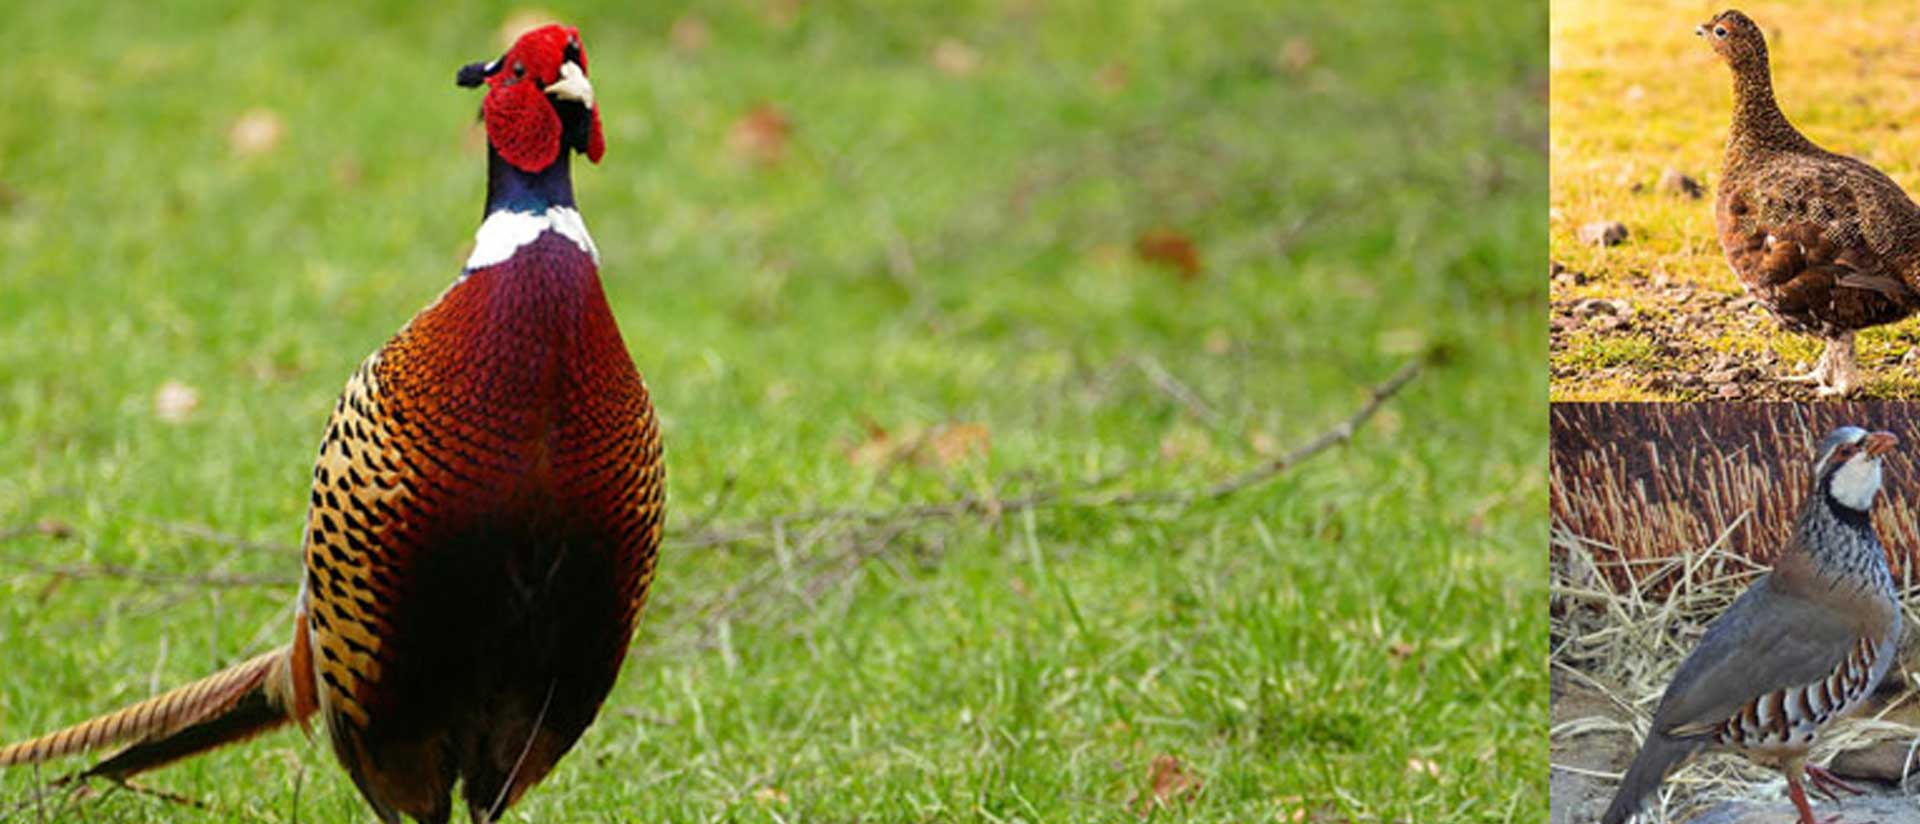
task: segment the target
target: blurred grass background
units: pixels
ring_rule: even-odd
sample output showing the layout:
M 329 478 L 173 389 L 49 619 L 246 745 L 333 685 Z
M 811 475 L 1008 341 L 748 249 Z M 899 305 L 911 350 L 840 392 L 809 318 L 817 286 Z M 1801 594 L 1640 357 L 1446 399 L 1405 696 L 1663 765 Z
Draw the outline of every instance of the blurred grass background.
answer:
M 886 5 L 747 1 L 708 5 L 556 4 L 549 12 L 581 28 L 610 146 L 603 164 L 574 171 L 611 302 L 664 418 L 672 525 L 650 607 L 621 683 L 581 745 L 514 813 L 518 820 L 1541 820 L 1545 814 L 1545 380 L 1543 371 L 1546 8 L 1538 2 L 994 1 Z M 506 5 L 6 3 L 0 15 L 11 49 L 0 83 L 0 621 L 0 739 L 41 731 L 205 673 L 285 636 L 312 452 L 335 394 L 352 368 L 455 277 L 479 216 L 484 174 L 476 95 L 452 86 L 458 65 L 499 54 L 503 27 L 542 12 Z M 1400 363 L 1436 352 L 1442 358 L 1348 446 L 1219 503 L 1121 509 L 1075 507 L 917 523 L 896 533 L 800 531 L 724 547 L 675 547 L 692 529 L 823 507 L 877 508 L 1108 480 L 1119 490 L 1194 489 L 1261 463 L 1337 422 Z M 147 783 L 206 802 L 205 812 L 122 791 L 54 810 L 91 821 L 368 820 L 323 743 L 285 732 L 147 777 Z M 37 820 L 27 771 L 0 775 L 0 819 Z M 959 431 L 957 456 L 913 448 Z M 196 537 L 186 523 L 265 546 Z

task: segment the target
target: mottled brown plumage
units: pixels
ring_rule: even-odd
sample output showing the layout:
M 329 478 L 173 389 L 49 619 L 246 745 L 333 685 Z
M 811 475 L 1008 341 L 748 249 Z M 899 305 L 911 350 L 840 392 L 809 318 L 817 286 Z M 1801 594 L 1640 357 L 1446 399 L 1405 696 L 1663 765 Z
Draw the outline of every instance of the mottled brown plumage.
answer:
M 1850 394 L 1860 383 L 1852 345 L 1856 330 L 1900 320 L 1920 306 L 1920 209 L 1894 181 L 1872 166 L 1818 147 L 1796 130 L 1777 106 L 1772 89 L 1766 41 L 1759 27 L 1739 11 L 1728 10 L 1696 29 L 1732 69 L 1735 106 L 1715 208 L 1716 227 L 1725 256 L 1739 280 L 1790 330 L 1820 336 L 1828 344 L 1816 369 L 1796 379 L 1817 384 L 1821 395 Z
M 664 512 L 664 471 L 658 422 L 600 285 L 597 253 L 573 205 L 568 148 L 597 158 L 603 146 L 577 32 L 551 25 L 527 34 L 502 59 L 461 70 L 461 85 L 489 84 L 489 206 L 465 273 L 354 372 L 327 423 L 313 474 L 305 541 L 305 573 L 292 643 L 178 690 L 58 732 L 0 750 L 0 765 L 29 764 L 120 743 L 128 747 L 85 773 L 120 778 L 317 714 L 341 763 L 381 820 L 448 821 L 456 786 L 475 822 L 492 821 L 549 772 L 594 719 L 618 674 L 652 581 Z M 534 124 L 521 128 L 514 119 L 542 105 Z M 515 157 L 502 156 L 504 129 Z

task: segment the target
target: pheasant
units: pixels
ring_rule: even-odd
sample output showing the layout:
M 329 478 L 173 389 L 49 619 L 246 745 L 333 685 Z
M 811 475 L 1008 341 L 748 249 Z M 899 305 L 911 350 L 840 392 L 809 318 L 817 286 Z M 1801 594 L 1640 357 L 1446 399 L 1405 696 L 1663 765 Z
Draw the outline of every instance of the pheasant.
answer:
M 313 476 L 304 544 L 305 566 L 292 643 L 187 686 L 70 728 L 0 749 L 0 766 L 27 764 L 116 744 L 125 747 L 82 774 L 119 779 L 294 722 L 306 727 L 317 713 L 337 758 L 381 821 L 448 822 L 456 782 L 474 822 L 494 821 L 552 769 L 592 722 L 618 675 L 653 576 L 664 508 L 662 445 L 654 412 L 601 288 L 596 249 L 575 207 L 568 162 L 573 151 L 599 162 L 605 143 L 577 29 L 552 25 L 526 33 L 500 58 L 459 69 L 460 87 L 487 86 L 481 110 L 489 143 L 486 210 L 471 255 L 457 281 L 353 373 L 326 426 Z
M 1735 107 L 1714 209 L 1716 228 L 1725 257 L 1739 280 L 1787 329 L 1824 338 L 1825 348 L 1816 368 L 1789 381 L 1816 384 L 1819 396 L 1852 394 L 1861 381 L 1853 349 L 1857 330 L 1904 319 L 1920 305 L 1920 209 L 1890 177 L 1866 163 L 1822 149 L 1803 136 L 1780 111 L 1773 95 L 1766 42 L 1760 28 L 1740 11 L 1726 10 L 1695 30 L 1732 69 Z
M 1811 491 L 1798 516 L 1792 538 L 1779 554 L 1773 569 L 1748 588 L 1710 627 L 1676 672 L 1655 713 L 1647 736 L 1602 819 L 1603 824 L 1623 824 L 1661 783 L 1670 769 L 1705 748 L 1730 748 L 1782 769 L 1801 824 L 1815 824 L 1803 785 L 1806 776 L 1824 793 L 1853 789 L 1805 758 L 1823 726 L 1860 708 L 1896 658 L 1901 622 L 1898 599 L 1882 548 L 1871 523 L 1870 508 L 1881 484 L 1881 459 L 1898 444 L 1893 434 L 1843 426 L 1829 435 L 1819 448 Z

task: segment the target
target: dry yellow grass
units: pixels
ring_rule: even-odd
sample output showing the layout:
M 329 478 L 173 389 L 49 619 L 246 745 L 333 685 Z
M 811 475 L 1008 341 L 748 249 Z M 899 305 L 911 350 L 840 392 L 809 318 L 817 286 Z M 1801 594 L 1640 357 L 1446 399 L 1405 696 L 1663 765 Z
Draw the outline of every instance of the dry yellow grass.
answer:
M 1690 285 L 1702 292 L 1737 293 L 1741 288 L 1724 263 L 1713 228 L 1712 199 L 1731 110 L 1731 84 L 1727 70 L 1692 32 L 1723 5 L 1694 2 L 1591 3 L 1554 0 L 1551 11 L 1551 259 L 1584 276 L 1583 282 L 1556 281 L 1552 293 L 1557 313 L 1570 301 L 1593 297 L 1623 299 L 1641 312 L 1667 312 L 1649 283 Z M 1740 6 L 1768 31 L 1777 98 L 1790 119 L 1816 143 L 1875 164 L 1912 192 L 1920 189 L 1920 24 L 1908 3 L 1845 0 L 1826 4 L 1770 3 Z M 1555 331 L 1553 398 L 1596 399 L 1593 383 L 1619 388 L 1618 398 L 1694 398 L 1647 381 L 1655 372 L 1705 368 L 1694 361 L 1713 351 L 1773 352 L 1781 364 L 1763 369 L 1762 382 L 1806 360 L 1815 350 L 1809 340 L 1739 316 L 1764 311 L 1749 307 L 1704 313 L 1680 335 L 1697 336 L 1622 364 L 1589 350 L 1634 330 L 1610 331 L 1577 339 Z M 1864 332 L 1858 343 L 1871 397 L 1920 396 L 1914 368 L 1899 361 L 1920 337 L 1920 320 Z M 1623 245 L 1601 248 L 1580 243 L 1575 234 L 1583 224 L 1604 220 L 1625 223 L 1631 235 Z M 1655 183 L 1671 167 L 1705 184 L 1706 195 L 1698 200 L 1659 190 Z M 1769 390 L 1756 394 L 1796 397 L 1797 390 Z M 1595 373 L 1598 362 L 1617 366 L 1613 372 Z

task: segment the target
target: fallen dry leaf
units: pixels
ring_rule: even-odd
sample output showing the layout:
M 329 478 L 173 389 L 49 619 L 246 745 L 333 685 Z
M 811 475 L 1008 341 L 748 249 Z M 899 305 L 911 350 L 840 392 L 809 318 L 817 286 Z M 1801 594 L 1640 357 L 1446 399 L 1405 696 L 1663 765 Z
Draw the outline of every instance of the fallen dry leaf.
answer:
M 258 156 L 271 151 L 278 146 L 285 133 L 285 123 L 275 111 L 265 108 L 254 108 L 243 113 L 230 127 L 228 135 L 230 146 L 236 154 L 245 157 Z
M 1277 455 L 1280 449 L 1279 440 L 1265 430 L 1255 430 L 1248 434 L 1248 446 L 1257 454 L 1263 456 Z
M 930 428 L 909 424 L 895 433 L 871 421 L 863 421 L 867 436 L 861 442 L 853 445 L 846 451 L 848 462 L 859 467 L 878 468 L 908 462 L 924 467 L 948 468 L 978 455 L 983 456 L 990 452 L 991 433 L 985 425 L 974 423 L 948 423 Z
M 1202 266 L 1197 246 L 1187 234 L 1171 229 L 1161 228 L 1148 231 L 1138 236 L 1135 245 L 1136 254 L 1145 261 L 1171 267 L 1178 271 L 1183 280 L 1195 280 L 1201 276 Z
M 1283 71 L 1296 75 L 1301 74 L 1313 66 L 1317 58 L 1317 52 L 1311 41 L 1304 37 L 1296 36 L 1284 42 L 1275 58 L 1277 66 Z
M 735 154 L 743 159 L 765 166 L 775 165 L 783 159 L 792 129 L 791 121 L 782 111 L 767 102 L 753 107 L 734 124 L 728 143 Z
M 864 439 L 846 450 L 846 458 L 851 465 L 871 468 L 892 463 L 899 448 L 896 440 L 887 429 L 870 420 L 862 420 L 866 435 Z
M 1183 422 L 1176 425 L 1163 436 L 1159 444 L 1159 453 L 1162 459 L 1169 462 L 1179 462 L 1203 457 L 1212 451 L 1211 438 L 1203 431 Z
M 363 169 L 357 161 L 349 157 L 343 157 L 336 160 L 330 167 L 330 175 L 336 186 L 344 190 L 351 190 L 358 187 L 363 178 Z
M 950 467 L 975 455 L 984 456 L 990 452 L 990 432 L 986 426 L 976 423 L 956 423 L 942 426 L 935 430 L 930 439 L 934 461 L 941 467 Z
M 753 792 L 753 797 L 756 802 L 764 806 L 774 804 L 784 805 L 790 802 L 790 796 L 787 792 L 776 787 L 768 786 L 762 786 Z
M 161 385 L 155 394 L 153 402 L 155 416 L 162 421 L 171 424 L 181 424 L 188 421 L 199 404 L 199 392 L 192 387 L 176 380 L 169 380 Z
M 779 28 L 788 28 L 796 22 L 803 9 L 803 0 L 768 0 L 763 12 L 763 16 L 768 23 Z
M 979 67 L 980 59 L 978 52 L 964 42 L 950 38 L 943 38 L 934 47 L 930 56 L 930 62 L 940 72 L 950 77 L 963 77 L 971 74 Z
M 1196 798 L 1203 784 L 1202 780 L 1191 772 L 1173 755 L 1161 754 L 1154 757 L 1149 768 L 1149 794 L 1137 798 L 1133 805 L 1135 814 L 1144 818 L 1156 807 L 1166 807 L 1176 803 L 1186 803 Z
M 1131 71 L 1126 63 L 1115 61 L 1104 65 L 1096 75 L 1096 82 L 1099 88 L 1105 93 L 1112 94 L 1122 91 L 1129 85 L 1131 78 Z
M 502 22 L 497 32 L 497 38 L 503 52 L 513 44 L 522 35 L 532 30 L 551 23 L 559 22 L 559 16 L 548 10 L 534 7 L 511 11 Z
M 684 54 L 694 54 L 705 50 L 711 43 L 711 32 L 704 18 L 694 14 L 687 13 L 674 20 L 669 30 L 669 41 L 674 50 Z

